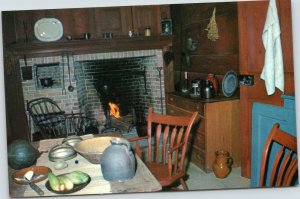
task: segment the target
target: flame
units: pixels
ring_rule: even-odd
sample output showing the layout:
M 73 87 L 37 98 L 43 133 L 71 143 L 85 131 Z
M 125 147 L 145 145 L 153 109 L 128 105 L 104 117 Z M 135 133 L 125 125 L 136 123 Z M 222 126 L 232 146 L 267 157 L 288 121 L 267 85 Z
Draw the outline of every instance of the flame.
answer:
M 110 110 L 110 116 L 114 116 L 116 118 L 120 118 L 121 117 L 120 114 L 120 110 L 117 104 L 111 102 L 107 103 L 109 104 Z

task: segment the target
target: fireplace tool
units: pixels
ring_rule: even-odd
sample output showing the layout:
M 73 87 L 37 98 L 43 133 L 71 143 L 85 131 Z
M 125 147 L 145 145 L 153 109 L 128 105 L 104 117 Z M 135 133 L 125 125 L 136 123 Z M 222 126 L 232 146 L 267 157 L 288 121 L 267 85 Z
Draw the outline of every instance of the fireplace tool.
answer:
M 161 114 L 163 114 L 163 99 L 162 88 L 161 77 L 161 73 L 162 67 L 157 67 L 157 69 L 159 73 L 160 88 L 160 93 L 161 107 Z
M 144 78 L 144 84 L 145 94 L 148 94 L 147 91 L 146 76 L 146 67 L 144 66 L 143 76 Z
M 66 93 L 66 91 L 64 81 L 64 64 L 65 66 L 64 61 L 64 55 L 62 55 L 62 94 L 65 95 Z
M 74 91 L 74 87 L 72 86 L 71 77 L 70 70 L 70 66 L 69 55 L 67 55 L 67 59 L 68 63 L 67 61 L 68 65 L 68 68 L 69 82 L 68 90 L 69 92 L 73 92 Z

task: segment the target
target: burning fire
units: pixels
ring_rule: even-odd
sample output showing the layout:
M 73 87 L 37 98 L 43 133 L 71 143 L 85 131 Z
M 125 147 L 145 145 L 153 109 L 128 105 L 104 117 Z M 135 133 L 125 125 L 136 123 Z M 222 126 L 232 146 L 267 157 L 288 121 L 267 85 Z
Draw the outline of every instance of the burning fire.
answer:
M 120 110 L 117 104 L 110 102 L 109 101 L 110 112 L 110 116 L 114 116 L 116 118 L 120 118 L 121 117 L 120 114 Z

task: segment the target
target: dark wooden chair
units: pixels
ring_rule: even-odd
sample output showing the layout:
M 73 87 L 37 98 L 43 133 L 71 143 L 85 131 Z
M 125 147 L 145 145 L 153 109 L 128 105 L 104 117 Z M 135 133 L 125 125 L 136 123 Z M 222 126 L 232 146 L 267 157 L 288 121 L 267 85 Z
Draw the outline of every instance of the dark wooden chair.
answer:
M 147 157 L 145 163 L 148 168 L 161 184 L 163 188 L 171 187 L 174 183 L 179 181 L 182 185 L 184 190 L 188 190 L 188 187 L 183 178 L 186 175 L 185 166 L 184 167 L 186 154 L 188 147 L 188 141 L 190 132 L 193 124 L 197 116 L 197 111 L 190 117 L 184 117 L 164 115 L 153 113 L 152 108 L 149 108 L 148 113 L 147 136 L 129 139 L 130 142 L 137 142 L 135 147 L 137 155 L 141 156 L 141 153 L 139 141 L 147 138 Z M 152 140 L 154 140 L 154 144 L 152 146 Z
M 65 132 L 65 122 L 66 118 L 65 113 L 64 111 L 60 109 L 56 102 L 49 98 L 39 98 L 31 100 L 27 104 L 27 110 L 29 114 L 32 119 L 34 124 L 39 130 L 42 135 L 43 140 L 44 139 L 62 136 L 62 132 Z
M 295 137 L 288 134 L 279 128 L 279 124 L 277 122 L 271 130 L 269 135 L 264 146 L 262 157 L 261 167 L 260 172 L 260 179 L 259 186 L 261 187 L 270 186 L 268 187 L 291 186 L 298 178 L 298 169 L 297 146 L 297 140 Z M 272 154 L 275 153 L 274 159 L 272 162 L 270 159 L 270 154 Z
M 73 113 L 69 114 L 66 114 L 66 123 L 65 121 L 66 129 L 66 134 L 69 135 L 75 134 L 81 136 L 79 135 L 90 134 L 99 134 L 99 130 L 97 126 L 98 126 L 97 120 L 92 118 L 83 116 L 83 114 L 81 113 Z
M 49 98 L 39 98 L 31 100 L 27 104 L 27 111 L 29 112 L 30 118 L 32 118 L 34 124 L 38 129 L 41 134 L 41 139 L 65 137 L 72 134 L 81 135 L 87 132 L 93 132 L 94 134 L 98 133 L 97 124 L 96 120 L 89 118 L 85 117 L 80 113 L 72 114 L 74 113 L 67 114 L 58 106 L 56 102 Z

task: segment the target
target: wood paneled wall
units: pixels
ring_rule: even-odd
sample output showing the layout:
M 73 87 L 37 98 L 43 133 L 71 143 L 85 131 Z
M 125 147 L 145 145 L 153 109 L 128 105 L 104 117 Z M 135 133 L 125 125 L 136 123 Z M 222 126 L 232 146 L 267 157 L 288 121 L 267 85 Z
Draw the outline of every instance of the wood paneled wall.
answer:
M 175 85 L 180 79 L 183 79 L 183 75 L 180 71 L 189 71 L 189 79 L 206 78 L 207 73 L 214 73 L 221 84 L 223 77 L 228 70 L 232 70 L 239 71 L 239 59 L 238 55 L 239 51 L 238 26 L 237 21 L 237 3 L 208 3 L 206 4 L 193 4 L 175 5 L 171 6 L 171 13 L 173 21 L 173 31 L 175 36 L 173 42 L 174 51 L 175 57 L 174 61 L 175 81 Z M 188 51 L 190 58 L 191 67 L 186 68 L 181 63 L 181 52 L 186 49 L 186 41 L 189 37 L 198 42 L 198 48 L 194 51 Z M 207 31 L 205 30 L 210 21 L 214 8 L 216 8 L 216 21 L 219 33 L 219 39 L 216 41 L 212 41 L 207 38 Z
M 170 18 L 170 10 L 169 5 L 150 5 L 148 6 L 132 6 L 116 7 L 94 8 L 59 9 L 41 10 L 8 11 L 3 12 L 3 22 L 4 44 L 15 42 L 24 42 L 27 34 L 28 42 L 38 42 L 34 35 L 34 27 L 37 20 L 44 18 L 56 18 L 62 22 L 63 26 L 63 38 L 60 40 L 66 40 L 66 36 L 70 35 L 74 38 L 83 38 L 84 32 L 89 32 L 93 39 L 98 39 L 103 37 L 103 33 L 108 32 L 112 32 L 114 37 L 117 36 L 128 36 L 129 29 L 130 30 L 143 36 L 145 27 L 150 27 L 153 34 L 161 34 L 160 23 L 161 18 Z
M 262 41 L 262 34 L 267 14 L 269 2 L 268 0 L 262 0 L 260 1 L 238 2 L 238 8 L 239 30 L 240 46 L 239 50 L 240 58 L 240 73 L 254 75 L 254 86 L 240 86 L 240 97 L 242 110 L 241 115 L 242 120 L 241 120 L 242 166 L 242 176 L 250 178 L 251 176 L 251 150 L 252 128 L 252 111 L 253 103 L 256 102 L 278 106 L 283 106 L 282 92 L 277 89 L 273 95 L 267 95 L 264 80 L 260 79 L 260 75 L 264 65 L 265 50 Z M 281 40 L 284 66 L 285 84 L 284 94 L 294 95 L 295 91 L 294 78 L 293 53 L 292 43 L 291 2 L 290 0 L 276 0 L 281 32 Z

